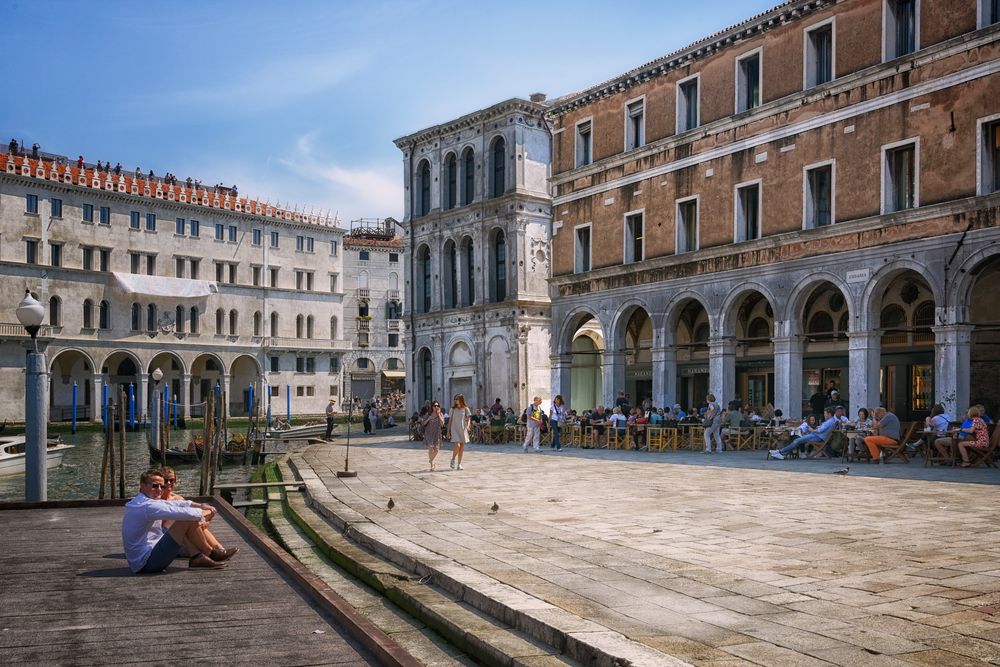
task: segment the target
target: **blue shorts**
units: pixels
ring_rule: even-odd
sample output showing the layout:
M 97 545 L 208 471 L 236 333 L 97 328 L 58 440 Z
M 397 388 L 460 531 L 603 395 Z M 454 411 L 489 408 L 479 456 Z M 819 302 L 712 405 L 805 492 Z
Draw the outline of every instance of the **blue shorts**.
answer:
M 156 573 L 163 572 L 177 556 L 181 550 L 181 546 L 176 543 L 168 532 L 165 531 L 162 537 L 158 540 L 145 564 L 139 573 Z

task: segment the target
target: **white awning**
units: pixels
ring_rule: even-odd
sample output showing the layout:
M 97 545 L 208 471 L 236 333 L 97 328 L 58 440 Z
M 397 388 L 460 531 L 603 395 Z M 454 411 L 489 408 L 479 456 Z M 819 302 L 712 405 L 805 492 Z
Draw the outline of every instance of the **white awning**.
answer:
M 405 378 L 406 374 L 405 370 L 382 370 L 383 375 L 388 378 Z
M 178 299 L 193 299 L 202 298 L 219 291 L 216 282 L 171 277 L 143 275 L 127 273 L 112 272 L 118 287 L 123 293 L 129 294 L 158 297 L 166 297 Z

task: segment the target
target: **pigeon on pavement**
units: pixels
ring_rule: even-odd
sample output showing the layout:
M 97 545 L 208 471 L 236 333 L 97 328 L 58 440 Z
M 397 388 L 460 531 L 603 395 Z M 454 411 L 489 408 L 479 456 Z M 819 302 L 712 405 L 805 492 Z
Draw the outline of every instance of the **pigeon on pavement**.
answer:
M 499 505 L 495 502 L 494 502 L 490 509 L 490 513 L 493 514 L 497 513 L 499 509 Z
M 388 500 L 386 507 L 387 511 L 391 511 L 395 506 L 394 500 L 390 497 Z
M 849 473 L 849 466 L 842 469 L 835 471 L 834 475 L 835 474 L 843 476 L 847 476 Z

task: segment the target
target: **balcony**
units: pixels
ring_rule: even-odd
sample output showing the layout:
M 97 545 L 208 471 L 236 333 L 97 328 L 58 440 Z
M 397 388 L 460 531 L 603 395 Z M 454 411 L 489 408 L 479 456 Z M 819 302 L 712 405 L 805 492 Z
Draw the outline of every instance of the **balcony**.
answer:
M 370 299 L 370 288 L 358 288 L 358 293 L 357 297 L 360 299 Z
M 262 342 L 262 347 L 272 349 L 309 350 L 314 350 L 318 351 L 327 350 L 349 350 L 352 348 L 350 341 L 342 340 L 335 340 L 312 338 L 278 337 L 265 337 Z
M 396 289 L 387 289 L 387 299 L 391 301 L 400 301 L 400 290 Z
M 397 332 L 402 330 L 402 321 L 398 319 L 391 319 L 387 321 L 387 330 L 390 332 Z
M 367 332 L 371 330 L 371 319 L 360 319 L 360 317 L 357 321 L 357 331 L 362 332 Z
M 23 325 L 19 323 L 0 323 L 0 338 L 30 338 Z M 38 338 L 47 338 L 51 337 L 58 332 L 59 327 L 53 327 L 48 325 L 44 325 L 40 327 Z M 96 312 L 95 314 L 95 322 L 96 320 Z

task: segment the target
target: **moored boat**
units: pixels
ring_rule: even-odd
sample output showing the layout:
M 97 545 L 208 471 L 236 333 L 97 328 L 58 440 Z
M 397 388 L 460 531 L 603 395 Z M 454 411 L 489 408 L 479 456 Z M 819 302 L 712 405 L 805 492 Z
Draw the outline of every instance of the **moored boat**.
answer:
M 26 462 L 25 444 L 24 434 L 0 438 L 0 475 L 24 474 Z M 58 439 L 48 439 L 46 458 L 46 468 L 53 468 L 59 466 L 66 451 L 74 447 L 74 445 L 63 443 Z
M 166 451 L 166 459 L 165 464 L 170 465 L 192 463 L 197 463 L 199 459 L 199 453 L 192 448 L 190 449 L 168 448 Z M 148 445 L 151 461 L 155 463 L 161 463 L 161 452 L 150 443 Z

